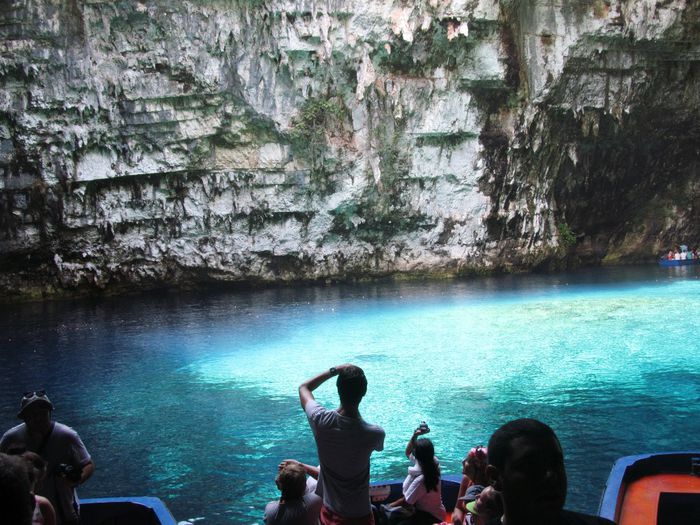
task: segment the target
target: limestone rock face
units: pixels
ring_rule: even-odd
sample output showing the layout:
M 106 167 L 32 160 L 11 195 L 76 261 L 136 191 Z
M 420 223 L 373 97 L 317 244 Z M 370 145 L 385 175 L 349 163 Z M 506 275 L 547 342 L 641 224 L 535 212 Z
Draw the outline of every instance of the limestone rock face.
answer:
M 111 1 L 4 0 L 0 14 L 0 287 L 8 298 L 99 289 L 116 290 L 211 281 L 264 282 L 348 279 L 398 273 L 456 275 L 495 269 L 523 269 L 578 260 L 588 263 L 649 258 L 673 242 L 697 243 L 699 211 L 700 9 L 695 1 L 603 0 L 553 3 L 541 0 L 305 1 L 259 0 Z

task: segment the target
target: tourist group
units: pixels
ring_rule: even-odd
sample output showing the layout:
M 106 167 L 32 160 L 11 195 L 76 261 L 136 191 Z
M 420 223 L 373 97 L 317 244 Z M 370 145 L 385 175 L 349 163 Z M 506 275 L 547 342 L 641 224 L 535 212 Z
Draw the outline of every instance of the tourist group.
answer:
M 455 508 L 447 512 L 442 499 L 440 466 L 431 440 L 425 437 L 430 428 L 424 422 L 412 432 L 404 451 L 409 463 L 400 498 L 373 506 L 370 496 L 370 458 L 373 452 L 383 450 L 385 433 L 381 427 L 368 423 L 361 417 L 359 407 L 367 391 L 367 378 L 359 366 L 343 364 L 331 368 L 302 383 L 297 391 L 317 447 L 319 465 L 310 465 L 289 458 L 280 463 L 275 481 L 281 496 L 265 506 L 263 520 L 268 525 L 425 525 L 439 524 L 474 525 L 610 525 L 610 520 L 564 510 L 567 488 L 563 451 L 554 430 L 535 419 L 517 419 L 506 423 L 492 433 L 487 446 L 471 446 L 463 461 L 462 477 Z M 24 421 L 6 432 L 0 440 L 0 505 L 5 525 L 79 525 L 81 516 L 75 489 L 89 479 L 95 469 L 92 459 L 78 434 L 72 428 L 52 420 L 53 405 L 44 390 L 24 393 L 17 416 Z M 339 402 L 338 409 L 327 409 L 317 402 L 312 392 L 335 376 Z
M 665 258 L 668 260 L 691 260 L 699 258 L 698 250 L 699 248 L 690 249 L 687 245 L 684 244 L 680 245 L 676 245 L 674 249 L 668 252 Z

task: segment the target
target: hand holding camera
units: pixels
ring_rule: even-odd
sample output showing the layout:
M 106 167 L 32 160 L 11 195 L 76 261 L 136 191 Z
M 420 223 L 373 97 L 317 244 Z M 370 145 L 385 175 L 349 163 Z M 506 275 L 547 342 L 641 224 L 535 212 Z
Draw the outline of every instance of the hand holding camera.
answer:
M 415 433 L 419 435 L 423 435 L 426 434 L 430 432 L 430 428 L 429 427 L 425 421 L 422 421 L 416 430 Z
M 82 467 L 77 467 L 70 464 L 65 463 L 61 463 L 55 468 L 55 473 L 58 477 L 62 478 L 71 485 L 75 486 L 79 484 L 82 478 Z

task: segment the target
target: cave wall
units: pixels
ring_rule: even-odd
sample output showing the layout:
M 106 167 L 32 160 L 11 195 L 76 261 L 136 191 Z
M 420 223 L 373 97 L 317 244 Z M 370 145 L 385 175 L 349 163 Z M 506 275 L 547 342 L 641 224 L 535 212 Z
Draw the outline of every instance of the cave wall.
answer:
M 583 13 L 571 6 L 569 14 L 576 23 L 560 23 L 566 9 L 532 1 L 512 3 L 511 20 L 528 20 L 528 28 L 520 33 L 521 63 L 536 65 L 528 68 L 525 78 L 530 105 L 523 110 L 506 159 L 492 178 L 503 189 L 490 191 L 493 205 L 488 219 L 490 236 L 506 240 L 501 246 L 508 252 L 522 253 L 541 235 L 556 235 L 566 253 L 565 260 L 537 255 L 531 259 L 533 266 L 558 267 L 563 262 L 589 264 L 651 261 L 678 243 L 700 245 L 700 232 L 695 220 L 700 204 L 698 177 L 699 142 L 698 117 L 700 87 L 698 83 L 700 12 L 698 3 L 674 2 L 592 2 L 593 8 Z M 543 230 L 536 224 L 548 224 Z
M 0 4 L 0 283 L 4 297 L 49 295 L 88 290 L 127 290 L 153 286 L 222 281 L 244 283 L 347 279 L 397 274 L 463 275 L 475 272 L 651 258 L 670 243 L 700 240 L 693 218 L 698 213 L 698 7 L 686 1 L 607 1 L 573 2 L 473 0 L 469 1 L 377 2 L 225 0 L 170 2 L 2 0 Z

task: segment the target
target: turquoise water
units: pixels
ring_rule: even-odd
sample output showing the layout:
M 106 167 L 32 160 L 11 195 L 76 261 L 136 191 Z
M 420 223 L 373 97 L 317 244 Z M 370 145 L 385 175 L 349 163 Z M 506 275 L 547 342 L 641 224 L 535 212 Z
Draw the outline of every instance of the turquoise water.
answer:
M 588 271 L 569 275 L 508 277 L 461 282 L 387 284 L 199 294 L 161 294 L 97 301 L 76 301 L 5 307 L 0 316 L 0 425 L 12 426 L 20 392 L 45 386 L 56 406 L 56 418 L 78 429 L 97 463 L 96 475 L 81 489 L 81 496 L 157 495 L 167 502 L 177 519 L 204 518 L 200 524 L 259 523 L 265 502 L 275 497 L 274 477 L 277 463 L 286 456 L 315 463 L 315 448 L 295 392 L 299 383 L 329 366 L 350 361 L 365 368 L 370 390 L 361 407 L 364 418 L 387 429 L 386 451 L 373 456 L 372 475 L 375 479 L 403 477 L 406 467 L 402 452 L 414 426 L 426 419 L 445 473 L 456 473 L 467 448 L 486 441 L 493 430 L 512 417 L 536 417 L 552 425 L 563 443 L 570 483 L 568 508 L 595 513 L 610 465 L 618 456 L 652 451 L 700 448 L 700 272 L 698 268 L 661 269 L 653 267 Z M 326 383 L 316 393 L 322 403 L 336 405 L 335 385 Z

